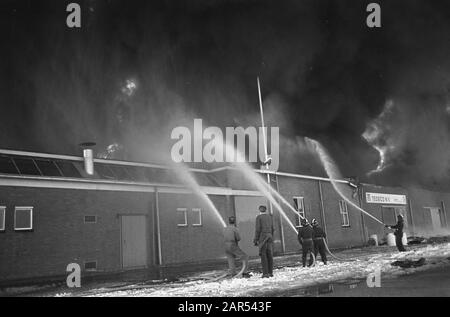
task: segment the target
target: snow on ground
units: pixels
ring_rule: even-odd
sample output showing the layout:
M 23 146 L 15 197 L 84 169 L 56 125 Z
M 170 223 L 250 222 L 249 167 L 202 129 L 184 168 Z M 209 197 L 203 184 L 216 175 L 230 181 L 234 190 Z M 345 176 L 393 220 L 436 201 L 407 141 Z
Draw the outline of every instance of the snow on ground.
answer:
M 144 296 L 156 297 L 161 296 L 181 296 L 185 297 L 194 296 L 206 297 L 213 296 L 262 296 L 278 292 L 346 279 L 366 279 L 369 274 L 379 269 L 383 278 L 389 278 L 412 273 L 450 264 L 450 242 L 436 245 L 430 245 L 413 248 L 406 252 L 400 253 L 390 249 L 386 252 L 374 254 L 366 254 L 357 256 L 351 261 L 331 261 L 326 266 L 319 262 L 314 268 L 303 268 L 299 266 L 289 267 L 284 267 L 274 270 L 274 277 L 262 279 L 259 274 L 248 278 L 230 279 L 213 282 L 203 281 L 190 281 L 182 283 L 176 283 L 155 285 L 140 289 L 110 290 L 102 288 L 83 294 L 60 293 L 55 296 Z M 391 266 L 392 262 L 399 260 L 417 260 L 422 257 L 426 259 L 425 265 L 415 268 L 402 269 L 396 266 Z M 339 257 L 346 257 L 342 253 Z

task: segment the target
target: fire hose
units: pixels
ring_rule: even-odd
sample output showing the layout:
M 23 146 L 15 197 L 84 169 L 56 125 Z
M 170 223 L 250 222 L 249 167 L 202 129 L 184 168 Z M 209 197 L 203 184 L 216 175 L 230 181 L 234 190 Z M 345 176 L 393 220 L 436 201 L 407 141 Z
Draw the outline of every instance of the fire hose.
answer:
M 311 267 L 314 267 L 316 264 L 316 258 L 314 254 L 314 252 L 310 252 L 310 257 L 311 255 L 313 259 L 313 263 L 309 266 Z
M 354 261 L 356 260 L 352 258 L 346 259 L 341 258 L 335 255 L 331 252 L 325 239 L 325 238 L 322 237 L 325 247 L 326 251 L 328 252 L 330 256 L 339 261 Z

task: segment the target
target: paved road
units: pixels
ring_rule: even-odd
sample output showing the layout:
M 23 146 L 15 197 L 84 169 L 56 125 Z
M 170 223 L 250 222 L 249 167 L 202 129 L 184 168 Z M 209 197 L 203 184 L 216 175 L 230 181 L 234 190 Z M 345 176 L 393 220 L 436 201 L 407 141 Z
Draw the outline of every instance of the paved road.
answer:
M 381 275 L 381 287 L 368 288 L 366 280 L 348 280 L 306 288 L 295 289 L 275 294 L 271 294 L 271 296 L 303 296 L 336 297 L 406 297 L 419 296 L 432 297 L 441 296 L 446 297 L 450 296 L 450 266 L 446 266 L 440 268 L 398 277 L 385 279 Z

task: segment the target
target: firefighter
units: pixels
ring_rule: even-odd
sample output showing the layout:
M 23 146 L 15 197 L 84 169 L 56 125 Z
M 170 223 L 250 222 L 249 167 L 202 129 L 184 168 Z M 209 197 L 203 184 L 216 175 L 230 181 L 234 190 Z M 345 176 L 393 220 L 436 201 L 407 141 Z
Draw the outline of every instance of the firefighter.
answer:
M 262 277 L 264 278 L 273 277 L 273 235 L 274 231 L 273 220 L 272 215 L 266 213 L 267 207 L 262 205 L 258 207 L 260 214 L 256 217 L 255 230 L 254 245 L 259 247 L 259 254 L 261 258 L 261 261 L 263 273 Z
M 301 219 L 301 226 L 298 232 L 298 240 L 299 242 L 302 246 L 302 261 L 303 267 L 306 267 L 306 259 L 309 252 L 310 254 L 309 264 L 308 267 L 312 265 L 314 260 L 312 256 L 313 250 L 313 229 L 306 218 L 302 218 L 304 219 Z
M 236 267 L 235 262 L 236 258 L 240 259 L 243 263 L 244 268 L 242 276 L 246 276 L 248 267 L 248 259 L 249 259 L 248 255 L 239 248 L 238 244 L 241 238 L 240 237 L 239 232 L 236 226 L 235 227 L 236 219 L 234 216 L 230 216 L 228 222 L 229 220 L 229 225 L 223 229 L 223 233 L 225 245 L 225 251 L 228 262 L 229 270 L 229 274 L 233 276 L 236 275 Z
M 406 251 L 406 250 L 403 245 L 402 241 L 403 235 L 404 221 L 403 216 L 399 214 L 397 217 L 397 224 L 393 226 L 385 225 L 385 227 L 392 229 L 394 229 L 394 233 L 395 237 L 396 245 L 399 251 L 402 252 Z
M 319 225 L 316 219 L 313 219 L 311 223 L 313 228 L 313 235 L 314 253 L 316 260 L 317 258 L 317 254 L 319 253 L 324 264 L 327 265 L 327 261 L 325 243 L 326 234 L 324 231 Z

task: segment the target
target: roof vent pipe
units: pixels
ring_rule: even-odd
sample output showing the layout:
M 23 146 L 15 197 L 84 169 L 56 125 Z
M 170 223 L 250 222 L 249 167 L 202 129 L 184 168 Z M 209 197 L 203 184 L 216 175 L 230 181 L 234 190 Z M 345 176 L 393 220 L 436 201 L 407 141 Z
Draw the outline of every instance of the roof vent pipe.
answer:
M 84 142 L 86 143 L 81 143 L 80 145 L 83 149 L 84 167 L 86 174 L 92 176 L 94 175 L 94 160 L 93 147 L 97 144 L 93 142 Z

